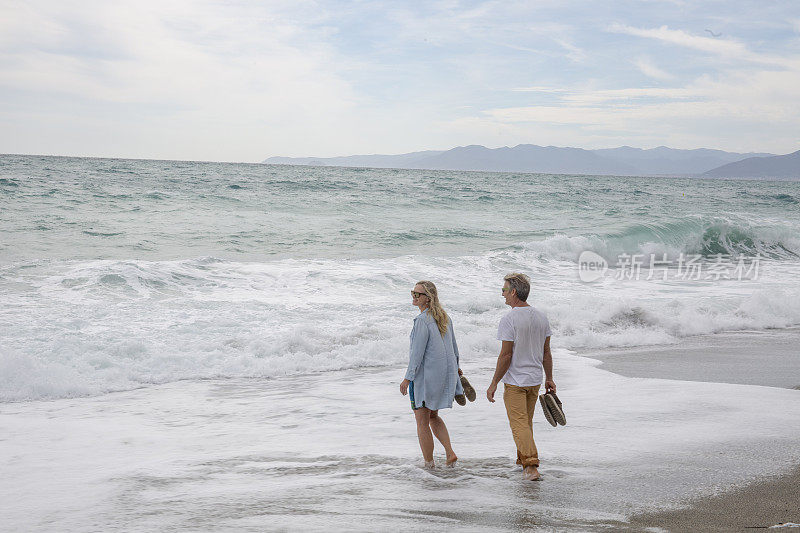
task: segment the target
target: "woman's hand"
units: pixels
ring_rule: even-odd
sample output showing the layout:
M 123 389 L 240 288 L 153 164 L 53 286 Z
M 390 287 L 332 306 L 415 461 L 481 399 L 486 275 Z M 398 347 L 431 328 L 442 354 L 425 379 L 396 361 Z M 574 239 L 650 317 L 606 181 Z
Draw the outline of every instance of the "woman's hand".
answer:
M 406 379 L 405 379 L 401 382 L 400 387 L 400 391 L 404 396 L 407 395 L 408 388 L 410 383 L 410 381 Z

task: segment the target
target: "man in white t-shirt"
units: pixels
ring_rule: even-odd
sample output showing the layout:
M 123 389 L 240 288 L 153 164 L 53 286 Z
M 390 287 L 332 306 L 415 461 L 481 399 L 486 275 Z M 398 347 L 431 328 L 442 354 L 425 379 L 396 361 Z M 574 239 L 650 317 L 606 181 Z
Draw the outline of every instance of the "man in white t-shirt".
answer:
M 546 391 L 556 392 L 556 386 L 553 380 L 553 368 L 550 344 L 551 329 L 546 315 L 526 303 L 530 290 L 529 276 L 516 273 L 505 276 L 502 290 L 506 305 L 513 309 L 500 320 L 497 339 L 503 342 L 492 382 L 487 390 L 487 399 L 494 403 L 494 395 L 500 380 L 504 383 L 504 401 L 512 433 L 517 449 L 517 464 L 523 465 L 523 477 L 527 480 L 535 480 L 540 478 L 538 452 L 534 441 L 532 420 L 544 371 Z

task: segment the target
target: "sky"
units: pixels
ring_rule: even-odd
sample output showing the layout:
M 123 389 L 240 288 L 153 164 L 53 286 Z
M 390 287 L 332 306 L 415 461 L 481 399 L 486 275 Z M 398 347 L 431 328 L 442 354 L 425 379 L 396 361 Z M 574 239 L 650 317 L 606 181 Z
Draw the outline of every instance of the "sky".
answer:
M 782 1 L 509 1 L 201 1 L 0 0 L 0 153 L 256 162 L 271 156 L 325 156 L 384 153 L 389 154 L 479 144 L 494 148 L 525 143 L 586 148 L 633 147 L 713 148 L 741 152 L 790 153 L 800 148 L 800 1 Z

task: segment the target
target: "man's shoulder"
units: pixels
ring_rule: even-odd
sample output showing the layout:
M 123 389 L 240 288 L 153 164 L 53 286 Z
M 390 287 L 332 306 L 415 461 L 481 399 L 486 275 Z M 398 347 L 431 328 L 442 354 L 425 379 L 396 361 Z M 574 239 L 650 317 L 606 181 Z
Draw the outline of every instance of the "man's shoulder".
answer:
M 548 321 L 547 317 L 545 313 L 539 309 L 531 305 L 516 308 L 514 308 L 520 310 L 515 317 L 517 320 L 533 322 Z
M 501 318 L 499 323 L 501 324 L 505 324 L 513 321 L 514 309 L 513 307 L 512 309 L 505 313 Z
M 538 308 L 531 306 L 530 305 L 531 313 L 535 315 L 540 317 L 547 318 L 547 316 L 545 312 Z

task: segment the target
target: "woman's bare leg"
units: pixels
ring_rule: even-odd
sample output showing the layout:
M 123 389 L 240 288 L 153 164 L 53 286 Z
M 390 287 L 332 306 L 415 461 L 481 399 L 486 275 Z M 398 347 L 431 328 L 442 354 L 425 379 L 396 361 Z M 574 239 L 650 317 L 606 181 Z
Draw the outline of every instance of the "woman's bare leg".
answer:
M 416 421 L 418 438 L 423 457 L 427 466 L 433 467 L 433 454 L 434 444 L 430 426 L 431 418 L 430 419 L 431 411 L 427 408 L 424 407 L 414 410 Z
M 429 424 L 433 433 L 445 448 L 447 459 L 447 465 L 452 465 L 458 459 L 452 448 L 448 431 L 443 419 L 438 415 L 438 411 L 430 411 Z

